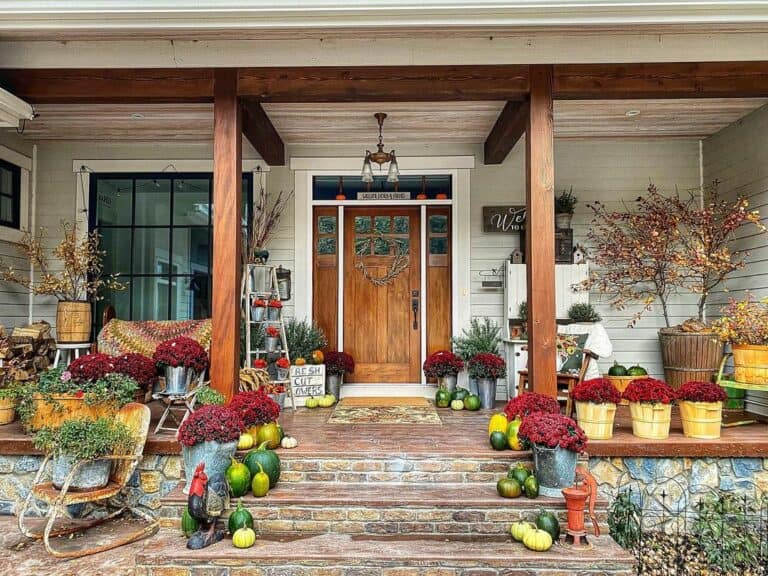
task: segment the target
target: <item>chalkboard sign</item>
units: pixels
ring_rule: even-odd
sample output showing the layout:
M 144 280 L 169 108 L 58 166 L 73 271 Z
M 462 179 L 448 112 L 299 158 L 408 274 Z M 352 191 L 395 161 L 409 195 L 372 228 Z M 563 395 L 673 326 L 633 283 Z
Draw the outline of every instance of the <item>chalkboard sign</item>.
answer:
M 290 374 L 291 386 L 297 405 L 303 405 L 306 398 L 313 396 L 318 397 L 325 394 L 325 364 L 311 365 L 307 364 L 302 366 L 290 366 Z
M 484 206 L 482 214 L 483 220 L 483 231 L 486 233 L 502 233 L 507 234 L 518 233 L 525 230 L 526 214 L 526 205 L 511 205 L 509 206 Z

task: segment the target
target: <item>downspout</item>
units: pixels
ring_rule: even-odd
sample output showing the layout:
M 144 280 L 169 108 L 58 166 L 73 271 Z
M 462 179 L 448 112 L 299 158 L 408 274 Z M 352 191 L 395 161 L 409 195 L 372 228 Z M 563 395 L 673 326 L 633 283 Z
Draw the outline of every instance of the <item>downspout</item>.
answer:
M 32 158 L 30 190 L 29 207 L 29 231 L 34 236 L 36 228 L 36 203 L 37 181 L 37 160 L 38 148 L 35 143 L 32 147 Z M 31 290 L 28 298 L 28 322 L 30 325 L 33 321 L 34 309 L 34 295 Z M 29 267 L 29 276 L 30 282 L 34 282 L 34 264 L 30 260 Z
M 704 196 L 704 167 L 703 144 L 703 139 L 698 139 L 698 151 L 699 173 L 699 206 L 702 211 L 704 208 L 705 203 Z M 707 313 L 706 306 L 705 304 L 702 314 L 702 318 L 703 322 L 707 323 Z

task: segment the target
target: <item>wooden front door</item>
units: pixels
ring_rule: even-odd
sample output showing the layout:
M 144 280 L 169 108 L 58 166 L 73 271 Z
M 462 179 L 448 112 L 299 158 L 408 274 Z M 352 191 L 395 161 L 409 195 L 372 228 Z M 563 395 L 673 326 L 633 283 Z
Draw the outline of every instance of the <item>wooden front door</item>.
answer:
M 343 349 L 352 355 L 356 363 L 355 373 L 344 377 L 345 381 L 363 383 L 415 383 L 420 381 L 421 359 L 420 355 L 422 298 L 420 292 L 420 212 L 418 207 L 371 207 L 367 208 L 346 208 L 344 219 L 344 322 Z M 386 275 L 395 276 L 385 283 Z

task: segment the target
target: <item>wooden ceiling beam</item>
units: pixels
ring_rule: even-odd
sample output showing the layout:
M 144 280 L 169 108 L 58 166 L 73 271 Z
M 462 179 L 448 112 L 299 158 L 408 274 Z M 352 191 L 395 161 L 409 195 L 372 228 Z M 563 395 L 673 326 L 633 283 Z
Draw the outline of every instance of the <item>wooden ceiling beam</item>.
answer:
M 491 130 L 484 144 L 484 161 L 485 165 L 494 164 L 501 164 L 522 136 L 525 135 L 530 109 L 528 100 L 520 102 L 514 101 L 507 102 Z
M 711 62 L 707 63 L 602 64 L 555 65 L 554 70 L 554 99 L 572 100 L 649 99 L 767 97 L 768 93 L 768 62 Z
M 243 133 L 266 163 L 272 166 L 285 166 L 285 146 L 279 134 L 260 103 L 255 101 L 242 100 L 242 129 Z

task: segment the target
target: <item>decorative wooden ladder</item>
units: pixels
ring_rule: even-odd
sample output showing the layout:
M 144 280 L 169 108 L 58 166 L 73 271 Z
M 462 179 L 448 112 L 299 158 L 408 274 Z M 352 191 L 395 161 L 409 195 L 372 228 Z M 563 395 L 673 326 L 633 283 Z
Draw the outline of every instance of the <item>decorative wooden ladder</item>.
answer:
M 247 264 L 245 268 L 242 282 L 243 290 L 242 305 L 244 318 L 246 323 L 246 344 L 245 363 L 246 367 L 251 367 L 254 359 L 259 358 L 263 355 L 269 365 L 271 355 L 276 357 L 273 361 L 280 357 L 285 357 L 290 363 L 290 359 L 282 307 L 279 309 L 278 320 L 268 320 L 268 310 L 262 320 L 253 320 L 251 313 L 252 299 L 280 300 L 276 267 L 263 264 Z M 270 326 L 277 326 L 280 333 L 281 347 L 275 351 L 268 351 L 264 348 L 253 348 L 252 337 L 252 328 L 255 325 L 266 328 Z M 283 384 L 290 399 L 292 408 L 296 409 L 290 376 L 284 380 L 272 380 L 271 384 Z

